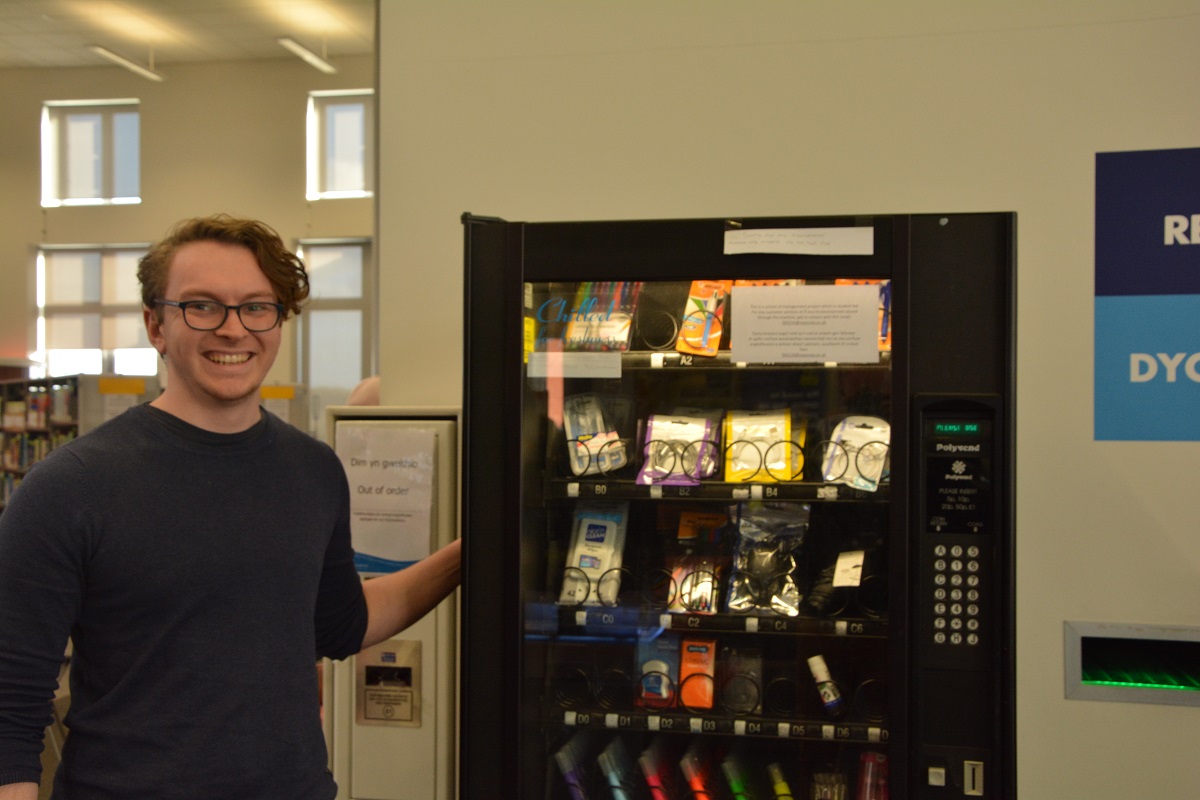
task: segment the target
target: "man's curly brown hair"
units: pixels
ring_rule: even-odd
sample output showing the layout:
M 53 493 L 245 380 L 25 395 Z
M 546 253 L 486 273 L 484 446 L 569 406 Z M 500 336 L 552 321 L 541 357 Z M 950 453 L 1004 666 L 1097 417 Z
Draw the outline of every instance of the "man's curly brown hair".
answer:
M 148 253 L 139 260 L 138 276 L 142 289 L 142 302 L 148 308 L 155 308 L 154 301 L 162 299 L 168 280 L 170 266 L 176 253 L 183 245 L 198 241 L 212 241 L 245 247 L 251 252 L 273 288 L 277 301 L 284 306 L 284 319 L 299 312 L 310 291 L 307 272 L 300 258 L 287 249 L 278 233 L 269 226 L 256 220 L 242 219 L 225 214 L 183 220 L 171 229 L 166 237 L 151 247 Z

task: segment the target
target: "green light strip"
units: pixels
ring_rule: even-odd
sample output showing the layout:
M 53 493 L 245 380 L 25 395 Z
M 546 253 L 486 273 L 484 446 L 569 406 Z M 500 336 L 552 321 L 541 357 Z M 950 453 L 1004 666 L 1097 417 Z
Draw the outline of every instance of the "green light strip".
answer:
M 1107 680 L 1082 680 L 1081 683 L 1088 685 L 1096 685 L 1117 686 L 1129 688 L 1146 688 L 1172 690 L 1187 691 L 1200 691 L 1200 687 L 1192 686 L 1183 686 L 1175 684 L 1170 685 L 1166 684 L 1138 682 Z

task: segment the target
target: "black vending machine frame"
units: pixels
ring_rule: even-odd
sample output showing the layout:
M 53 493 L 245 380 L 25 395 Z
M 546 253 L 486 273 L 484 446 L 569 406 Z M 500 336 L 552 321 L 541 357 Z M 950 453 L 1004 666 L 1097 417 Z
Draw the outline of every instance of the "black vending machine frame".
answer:
M 522 408 L 525 283 L 542 281 L 727 279 L 787 275 L 815 278 L 891 275 L 893 323 L 891 448 L 909 467 L 898 470 L 894 454 L 890 492 L 889 654 L 891 691 L 889 761 L 892 800 L 974 797 L 1015 799 L 1015 335 L 1016 215 L 1008 212 L 990 213 L 682 219 L 593 222 L 518 222 L 464 213 L 464 350 L 462 486 L 464 565 L 461 632 L 459 790 L 462 798 L 526 797 L 525 780 L 545 781 L 545 754 L 520 753 L 522 673 L 521 522 L 522 465 L 528 455 L 521 431 L 533 410 Z M 875 252 L 869 256 L 723 255 L 722 236 L 731 225 L 747 228 L 872 226 Z M 980 641 L 974 649 L 952 646 L 945 637 L 952 632 L 967 635 L 962 616 L 944 612 L 934 592 L 957 574 L 978 576 Z M 965 431 L 965 504 L 961 513 L 933 507 L 945 491 L 936 439 L 937 430 Z

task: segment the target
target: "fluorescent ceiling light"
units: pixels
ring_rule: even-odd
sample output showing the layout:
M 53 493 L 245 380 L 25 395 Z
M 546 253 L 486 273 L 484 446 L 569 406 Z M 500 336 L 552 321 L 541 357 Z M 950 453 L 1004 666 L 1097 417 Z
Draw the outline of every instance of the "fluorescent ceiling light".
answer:
M 101 46 L 92 45 L 88 48 L 95 53 L 128 70 L 150 80 L 161 82 L 165 80 L 165 76 L 153 69 L 153 61 L 151 60 L 149 68 L 141 65 Z
M 278 43 L 288 50 L 299 57 L 312 66 L 327 74 L 333 74 L 337 72 L 336 68 L 326 60 L 289 37 L 282 37 L 277 39 Z

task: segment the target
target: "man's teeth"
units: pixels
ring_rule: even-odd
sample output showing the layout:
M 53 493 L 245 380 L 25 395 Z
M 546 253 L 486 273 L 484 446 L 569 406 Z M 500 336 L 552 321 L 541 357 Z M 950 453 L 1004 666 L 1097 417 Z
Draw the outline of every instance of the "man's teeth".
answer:
M 214 354 L 209 356 L 209 360 L 222 364 L 233 364 L 242 363 L 249 360 L 249 356 L 245 354 Z

